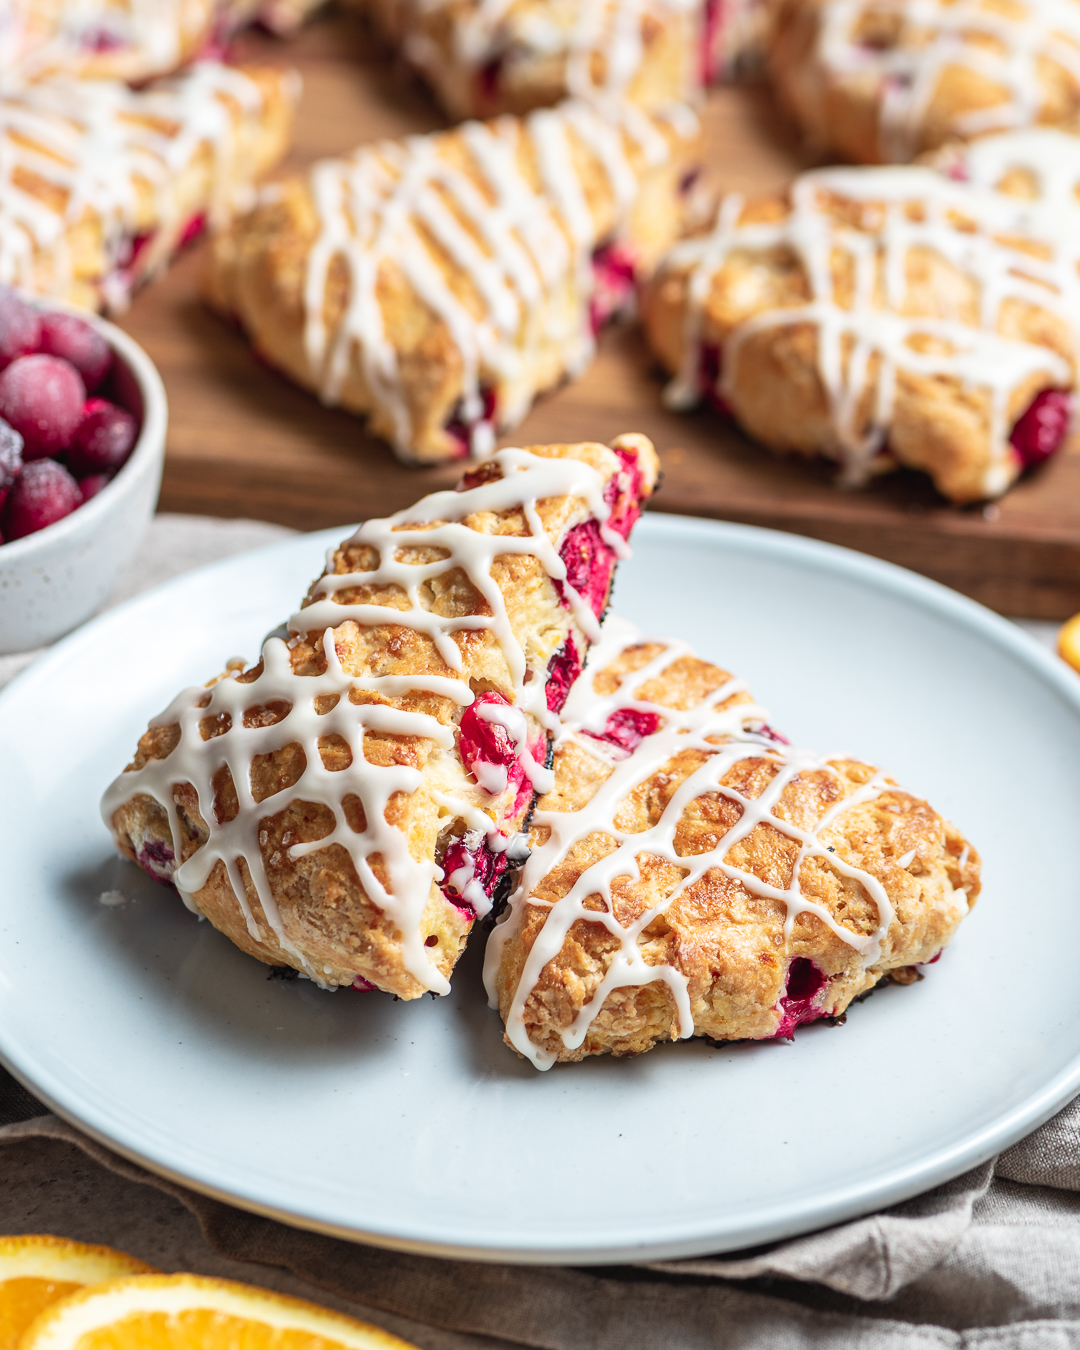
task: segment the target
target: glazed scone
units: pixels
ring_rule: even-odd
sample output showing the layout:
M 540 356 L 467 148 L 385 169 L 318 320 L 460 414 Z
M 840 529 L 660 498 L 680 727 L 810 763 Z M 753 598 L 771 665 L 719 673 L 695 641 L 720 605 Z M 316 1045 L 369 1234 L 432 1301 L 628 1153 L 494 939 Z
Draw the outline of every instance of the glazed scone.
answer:
M 0 95 L 0 280 L 92 308 L 122 309 L 137 285 L 167 263 L 173 252 L 206 222 L 222 227 L 235 210 L 250 206 L 256 177 L 274 164 L 287 149 L 299 87 L 295 73 L 268 67 L 198 63 L 177 77 L 135 91 L 116 81 L 54 79 L 26 86 L 17 94 Z
M 943 495 L 957 504 L 992 498 L 1007 490 L 1025 466 L 1045 460 L 1066 438 L 1076 375 L 1080 283 L 1074 246 L 1033 235 L 1025 203 L 952 181 L 927 167 L 820 169 L 798 177 L 787 193 L 749 200 L 731 194 L 721 202 L 711 227 L 677 245 L 650 282 L 642 301 L 643 322 L 652 349 L 675 378 L 666 395 L 671 406 L 685 407 L 706 396 L 731 413 L 751 436 L 777 451 L 839 461 L 845 485 L 857 485 L 898 465 L 926 472 Z
M 679 232 L 682 179 L 698 148 L 698 121 L 683 107 L 652 116 L 627 103 L 603 113 L 581 101 L 517 118 L 467 123 L 450 131 L 363 147 L 347 159 L 321 161 L 305 174 L 264 190 L 259 204 L 216 239 L 206 288 L 211 304 L 239 320 L 263 358 L 330 403 L 368 417 L 371 429 L 408 461 L 430 462 L 488 452 L 497 432 L 517 425 L 537 395 L 582 370 L 593 354 L 595 326 L 632 296 L 634 273 L 645 273 Z
M 476 917 L 486 914 L 503 873 L 518 860 L 518 833 L 538 789 L 549 787 L 548 736 L 606 606 L 616 559 L 659 474 L 656 453 L 647 438 L 629 435 L 615 441 L 501 450 L 468 474 L 457 491 L 439 492 L 388 519 L 368 521 L 336 550 L 282 637 L 270 635 L 255 667 L 231 669 L 207 686 L 185 690 L 143 735 L 135 759 L 106 792 L 101 811 L 120 852 L 160 881 L 173 883 L 185 901 L 246 952 L 274 966 L 290 966 L 326 986 L 376 987 L 407 999 L 448 991 L 450 975 Z
M 987 133 L 1039 124 L 1080 127 L 1080 0 L 804 0 L 780 0 L 767 48 L 773 86 L 815 145 L 861 163 L 905 162 L 952 139 L 967 140 Z
M 979 894 L 979 857 L 953 826 L 883 773 L 856 760 L 823 758 L 789 747 L 738 680 L 678 643 L 644 639 L 632 626 L 611 618 L 568 700 L 554 754 L 555 787 L 537 802 L 529 833 L 530 855 L 510 903 L 488 941 L 484 981 L 505 1022 L 506 1042 L 540 1069 L 598 1054 L 630 1055 L 647 1051 L 658 1042 L 699 1035 L 721 1041 L 789 1037 L 799 1024 L 836 1016 L 890 973 L 903 984 L 916 979 L 915 965 L 934 962 Z
M 510 0 L 495 6 L 482 0 L 351 0 L 352 7 L 367 13 L 432 88 L 447 113 L 456 120 L 508 112 L 518 114 L 554 105 L 568 97 L 618 96 L 649 108 L 693 98 L 702 85 L 703 6 L 700 0 Z

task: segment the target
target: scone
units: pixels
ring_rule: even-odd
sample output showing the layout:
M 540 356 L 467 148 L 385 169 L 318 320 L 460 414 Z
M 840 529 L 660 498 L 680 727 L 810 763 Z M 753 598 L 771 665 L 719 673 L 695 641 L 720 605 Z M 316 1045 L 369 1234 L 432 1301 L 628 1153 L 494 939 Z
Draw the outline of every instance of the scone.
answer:
M 860 163 L 905 162 L 954 138 L 967 140 L 987 133 L 1039 124 L 1080 126 L 1080 0 L 818 0 L 780 0 L 769 42 L 769 67 L 774 87 L 815 144 Z
M 321 161 L 303 175 L 265 189 L 257 206 L 216 239 L 206 290 L 212 304 L 238 319 L 263 357 L 323 399 L 357 413 L 407 461 L 432 462 L 488 452 L 498 431 L 515 427 L 539 393 L 580 372 L 593 354 L 595 326 L 632 296 L 635 273 L 644 273 L 677 235 L 681 213 L 680 186 L 698 147 L 698 122 L 685 107 L 652 116 L 626 103 L 602 112 L 582 101 L 557 108 L 360 148 L 348 159 Z
M 945 497 L 960 504 L 1004 493 L 1026 465 L 1041 462 L 1057 449 L 1067 434 L 1076 376 L 1078 293 L 1075 246 L 1033 234 L 1025 203 L 952 181 L 926 167 L 823 169 L 801 175 L 784 194 L 745 201 L 735 194 L 722 200 L 711 227 L 677 245 L 651 280 L 642 302 L 643 323 L 652 349 L 676 379 L 666 394 L 670 405 L 683 408 L 706 396 L 731 413 L 751 436 L 777 451 L 838 461 L 849 487 L 898 465 L 925 471 Z M 1051 424 L 1036 441 L 1027 432 L 1049 417 Z
M 0 98 L 0 276 L 4 281 L 92 308 L 122 309 L 136 286 L 165 263 L 206 221 L 222 226 L 234 210 L 250 206 L 256 177 L 276 162 L 287 147 L 299 88 L 295 73 L 262 66 L 233 67 L 209 62 L 194 65 L 178 77 L 136 91 L 117 81 L 52 79 Z
M 351 0 L 351 6 L 369 14 L 431 87 L 448 114 L 456 120 L 508 112 L 520 114 L 573 97 L 618 96 L 655 109 L 672 100 L 690 100 L 702 85 L 703 8 L 701 0 L 509 0 L 495 5 L 482 0 Z
M 336 550 L 282 636 L 268 636 L 256 666 L 231 668 L 207 686 L 187 689 L 149 727 L 131 764 L 106 792 L 101 810 L 120 851 L 160 881 L 173 883 L 186 903 L 250 954 L 274 966 L 290 966 L 326 986 L 375 987 L 408 999 L 449 990 L 449 977 L 476 918 L 488 912 L 501 877 L 521 858 L 519 831 L 537 790 L 549 787 L 548 738 L 607 603 L 615 562 L 659 472 L 655 450 L 645 437 L 625 435 L 608 447 L 593 443 L 502 450 L 467 474 L 458 490 L 437 493 L 388 519 L 368 521 Z
M 631 626 L 611 617 L 566 705 L 554 755 L 555 787 L 537 802 L 529 833 L 530 855 L 508 908 L 488 939 L 484 981 L 504 1020 L 507 1043 L 539 1068 L 603 1053 L 637 1055 L 661 1041 L 700 1035 L 723 1041 L 790 1037 L 802 1023 L 841 1016 L 851 1002 L 888 976 L 906 984 L 917 978 L 916 965 L 934 962 L 979 894 L 979 857 L 952 825 L 882 772 L 852 759 L 826 759 L 789 747 L 739 681 L 678 643 L 643 639 Z

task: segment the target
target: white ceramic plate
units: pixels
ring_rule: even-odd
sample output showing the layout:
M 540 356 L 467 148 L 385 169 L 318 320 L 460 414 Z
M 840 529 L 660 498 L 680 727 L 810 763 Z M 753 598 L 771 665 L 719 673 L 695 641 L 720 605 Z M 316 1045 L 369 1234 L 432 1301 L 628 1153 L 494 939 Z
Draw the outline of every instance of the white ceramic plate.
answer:
M 506 1049 L 479 982 L 479 949 L 467 953 L 447 999 L 410 1002 L 277 981 L 130 864 L 115 861 L 96 806 L 102 789 L 127 760 L 144 725 L 183 685 L 209 677 L 232 655 L 254 656 L 262 636 L 294 608 L 336 530 L 205 567 L 101 617 L 57 647 L 0 696 L 0 814 L 5 840 L 0 915 L 0 1054 L 13 1071 L 62 1114 L 125 1154 L 200 1189 L 302 1225 L 414 1250 L 519 1261 L 610 1262 L 734 1249 L 826 1225 L 908 1196 L 969 1168 L 1043 1121 L 1080 1088 L 1080 880 L 1075 841 L 1080 812 L 1080 680 L 1005 621 L 930 582 L 854 553 L 770 532 L 654 514 L 643 521 L 617 587 L 618 610 L 652 632 L 689 637 L 701 652 L 743 675 L 792 740 L 827 752 L 849 750 L 884 765 L 963 827 L 985 855 L 985 893 L 953 945 L 921 984 L 879 991 L 840 1027 L 806 1026 L 793 1044 L 668 1044 L 637 1060 L 600 1059 L 539 1074 Z M 123 907 L 98 903 L 112 889 L 132 897 Z

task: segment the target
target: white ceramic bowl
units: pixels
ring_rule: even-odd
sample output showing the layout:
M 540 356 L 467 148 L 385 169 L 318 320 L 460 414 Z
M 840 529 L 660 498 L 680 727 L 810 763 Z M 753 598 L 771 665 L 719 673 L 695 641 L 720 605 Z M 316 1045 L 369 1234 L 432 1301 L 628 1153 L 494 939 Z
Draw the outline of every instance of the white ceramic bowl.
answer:
M 141 347 L 116 326 L 83 309 L 41 297 L 23 297 L 40 309 L 64 309 L 93 325 L 106 337 L 117 359 L 113 378 L 119 400 L 142 421 L 140 435 L 128 461 L 100 493 L 68 516 L 38 532 L 0 546 L 0 654 L 27 650 L 56 640 L 94 613 L 110 595 L 133 557 L 154 510 L 162 477 L 167 423 L 167 400 L 159 372 Z

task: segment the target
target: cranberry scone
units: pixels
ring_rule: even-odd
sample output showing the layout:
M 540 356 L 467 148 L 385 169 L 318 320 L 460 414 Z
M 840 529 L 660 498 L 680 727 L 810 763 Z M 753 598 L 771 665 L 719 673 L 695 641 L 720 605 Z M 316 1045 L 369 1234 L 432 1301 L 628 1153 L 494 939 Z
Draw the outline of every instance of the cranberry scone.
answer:
M 256 176 L 271 167 L 287 149 L 299 88 L 295 73 L 262 66 L 231 67 L 211 62 L 196 64 L 177 77 L 136 91 L 117 81 L 56 79 L 32 84 L 0 97 L 0 280 L 93 308 L 122 309 L 136 286 L 166 264 L 173 253 L 205 223 L 223 226 L 234 210 L 250 206 Z
M 644 274 L 678 234 L 682 183 L 699 143 L 697 120 L 687 109 L 653 116 L 625 103 L 605 115 L 582 101 L 516 118 L 462 124 L 454 130 L 363 147 L 347 159 L 321 161 L 304 175 L 267 189 L 256 207 L 216 239 L 206 290 L 212 304 L 239 320 L 264 358 L 326 401 L 368 417 L 370 428 L 407 461 L 432 462 L 488 452 L 498 431 L 517 425 L 537 395 L 582 370 L 593 353 L 596 326 L 633 296 L 634 275 Z
M 769 65 L 774 87 L 814 142 L 859 163 L 905 162 L 952 139 L 968 140 L 986 133 L 1040 124 L 1080 126 L 1080 2 L 1074 0 L 819 0 L 779 0 L 769 43 Z
M 554 788 L 539 799 L 528 834 L 531 852 L 511 901 L 488 941 L 484 981 L 503 1018 L 507 1043 L 540 1069 L 602 1053 L 637 1055 L 661 1041 L 704 1035 L 719 1041 L 786 1038 L 801 1024 L 837 1016 L 884 978 L 910 984 L 919 964 L 934 962 L 979 894 L 980 859 L 958 831 L 929 806 L 868 764 L 796 751 L 772 729 L 742 683 L 677 642 L 644 640 L 631 626 L 611 617 L 567 701 L 554 751 Z
M 450 974 L 476 918 L 488 912 L 501 877 L 521 856 L 519 832 L 538 790 L 549 788 L 548 739 L 606 606 L 615 564 L 659 470 L 650 441 L 631 434 L 605 446 L 593 443 L 502 450 L 465 476 L 458 490 L 437 493 L 388 519 L 369 521 L 330 555 L 326 570 L 281 636 L 269 635 L 255 667 L 231 669 L 207 686 L 185 690 L 150 726 L 133 761 L 104 795 L 103 814 L 121 853 L 179 891 L 185 902 L 252 956 L 276 966 L 290 966 L 324 985 L 383 989 L 404 998 L 448 991 Z
M 786 193 L 747 201 L 734 194 L 722 199 L 711 226 L 677 245 L 651 280 L 641 304 L 650 346 L 676 378 L 666 393 L 671 406 L 686 407 L 705 396 L 733 415 L 751 436 L 778 451 L 839 461 L 847 486 L 899 466 L 925 471 L 945 498 L 964 504 L 1004 493 L 1025 467 L 1049 457 L 1065 439 L 1075 384 L 1080 285 L 1073 245 L 1031 233 L 1030 213 L 1022 201 L 969 187 L 922 166 L 817 170 L 800 176 Z M 1049 417 L 1053 428 L 1031 435 Z
M 483 0 L 352 0 L 353 7 L 367 13 L 432 89 L 448 114 L 456 120 L 508 112 L 520 114 L 573 97 L 617 96 L 654 109 L 672 100 L 690 100 L 701 86 L 703 15 L 702 0 L 510 0 L 494 5 Z

